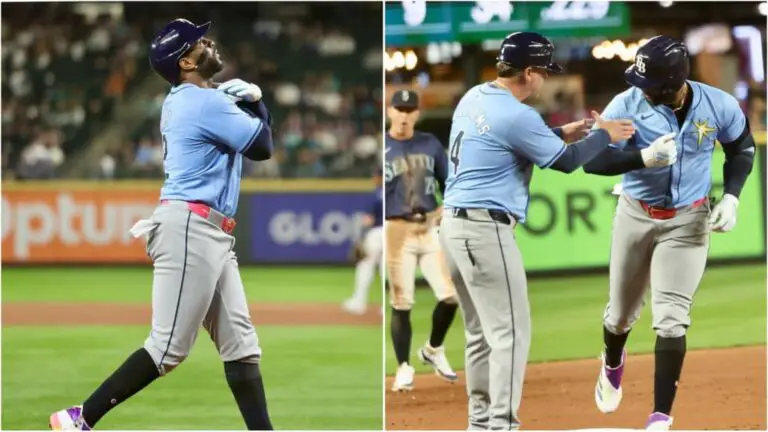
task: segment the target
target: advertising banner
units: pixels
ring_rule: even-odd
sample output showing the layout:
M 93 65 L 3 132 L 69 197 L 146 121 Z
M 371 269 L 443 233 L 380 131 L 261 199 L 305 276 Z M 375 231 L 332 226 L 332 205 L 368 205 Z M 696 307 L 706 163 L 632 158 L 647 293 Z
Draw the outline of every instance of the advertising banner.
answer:
M 149 262 L 142 244 L 130 235 L 129 230 L 136 221 L 151 215 L 158 202 L 158 190 L 142 188 L 113 190 L 108 188 L 78 188 L 70 190 L 56 188 L 52 185 L 50 189 L 35 188 L 3 189 L 2 198 L 2 263 L 77 263 L 81 262 L 96 263 L 134 263 Z
M 371 211 L 374 196 L 372 192 L 294 193 L 254 193 L 249 195 L 248 200 L 250 219 L 250 257 L 252 262 L 265 263 L 334 263 L 345 262 L 352 243 L 358 237 L 362 227 L 362 216 Z

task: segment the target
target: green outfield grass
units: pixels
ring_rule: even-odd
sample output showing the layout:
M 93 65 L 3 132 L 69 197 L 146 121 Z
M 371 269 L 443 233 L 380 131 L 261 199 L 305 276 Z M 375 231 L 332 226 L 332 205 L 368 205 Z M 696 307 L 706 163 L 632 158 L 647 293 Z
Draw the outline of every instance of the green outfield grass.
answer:
M 258 326 L 258 331 L 264 351 L 262 366 L 273 424 L 278 429 L 380 429 L 382 424 L 382 331 L 377 326 Z M 51 412 L 83 401 L 129 354 L 142 345 L 149 332 L 148 324 L 139 326 L 47 327 L 9 327 L 2 330 L 2 429 L 45 429 Z M 245 428 L 223 375 L 223 366 L 206 333 L 201 331 L 191 355 L 180 367 L 113 411 L 98 424 L 98 429 L 216 429 L 241 430 Z M 4 268 L 2 272 L 3 302 L 40 301 L 149 303 L 151 299 L 151 267 L 130 268 Z M 351 294 L 354 275 L 352 268 L 272 268 L 242 267 L 241 271 L 250 302 L 338 303 Z M 383 296 L 378 284 L 371 288 L 370 301 L 379 304 Z
M 375 327 L 269 327 L 258 328 L 264 352 L 262 367 L 271 415 L 275 429 L 380 429 L 382 424 L 382 383 L 381 330 Z M 132 352 L 139 347 L 148 333 L 148 326 L 129 327 L 29 328 L 16 327 L 3 329 L 2 376 L 2 429 L 46 429 L 49 413 L 81 402 Z M 223 367 L 212 344 L 203 331 L 189 358 L 181 366 L 111 412 L 98 425 L 98 429 L 216 429 L 241 430 L 245 428 L 223 375 Z
M 532 311 L 533 337 L 530 360 L 536 362 L 597 357 L 602 349 L 602 316 L 607 298 L 608 280 L 606 275 L 550 279 L 529 280 L 529 295 Z M 692 326 L 689 332 L 688 343 L 689 349 L 766 344 L 766 266 L 756 265 L 721 267 L 708 269 L 697 294 L 692 312 Z M 412 363 L 421 373 L 432 370 L 418 362 L 415 350 L 428 339 L 431 323 L 431 312 L 435 302 L 431 290 L 423 289 L 417 292 L 416 305 L 412 313 L 413 329 Z M 656 338 L 651 326 L 649 301 L 628 342 L 628 348 L 632 353 L 651 352 Z M 454 369 L 464 369 L 463 349 L 464 339 L 461 317 L 457 316 L 446 340 L 447 355 Z M 393 374 L 397 366 L 387 326 L 387 373 Z
M 27 301 L 69 301 L 149 303 L 151 299 L 152 267 L 148 265 L 133 267 L 89 267 L 51 268 L 22 267 L 2 268 L 2 302 Z M 240 270 L 249 301 L 253 303 L 262 302 L 340 302 L 352 293 L 355 273 L 351 267 L 326 268 L 320 267 L 264 267 L 242 266 Z M 377 276 L 368 297 L 372 303 L 382 303 L 381 283 Z

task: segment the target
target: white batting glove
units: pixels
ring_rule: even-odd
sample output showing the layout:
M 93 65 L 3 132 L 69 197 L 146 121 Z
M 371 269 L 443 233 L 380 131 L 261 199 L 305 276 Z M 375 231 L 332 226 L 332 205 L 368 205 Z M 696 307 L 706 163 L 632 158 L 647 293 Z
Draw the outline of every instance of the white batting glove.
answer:
M 717 203 L 712 212 L 709 221 L 709 226 L 712 231 L 719 232 L 729 232 L 735 228 L 737 219 L 737 210 L 739 203 L 739 199 L 731 194 L 725 194 L 720 202 Z
M 240 79 L 232 79 L 221 84 L 217 87 L 217 91 L 221 91 L 228 95 L 250 102 L 258 102 L 262 97 L 262 92 L 259 86 L 244 81 Z
M 669 133 L 658 138 L 648 147 L 641 150 L 641 153 L 645 166 L 650 168 L 670 166 L 677 161 L 677 149 L 675 139 L 675 133 Z

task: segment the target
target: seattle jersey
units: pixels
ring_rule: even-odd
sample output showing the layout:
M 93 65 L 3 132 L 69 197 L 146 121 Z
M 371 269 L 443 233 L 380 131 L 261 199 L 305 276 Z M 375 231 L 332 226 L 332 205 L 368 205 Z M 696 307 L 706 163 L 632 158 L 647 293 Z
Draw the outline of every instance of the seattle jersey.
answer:
M 711 162 L 716 139 L 723 143 L 729 143 L 738 138 L 746 126 L 746 119 L 736 99 L 722 90 L 694 81 L 688 81 L 692 95 L 692 102 L 681 127 L 674 113 L 668 106 L 652 106 L 639 89 L 633 87 L 615 96 L 605 109 L 602 116 L 608 119 L 624 118 L 633 120 L 636 133 L 631 139 L 612 145 L 617 148 L 643 149 L 647 147 L 660 136 L 674 131 L 678 154 L 677 162 L 670 167 L 642 169 L 625 173 L 622 182 L 623 190 L 632 198 L 646 202 L 650 205 L 671 208 L 684 207 L 708 195 L 711 187 Z
M 450 136 L 449 159 L 449 171 L 444 202 L 445 208 L 477 208 L 503 211 L 513 215 L 519 223 L 525 222 L 529 198 L 529 188 L 534 164 L 546 169 L 565 152 L 565 144 L 544 122 L 541 116 L 531 107 L 522 103 L 505 89 L 491 83 L 484 83 L 471 88 L 462 98 L 454 111 Z
M 234 216 L 238 204 L 242 166 L 242 152 L 263 128 L 263 121 L 248 114 L 235 105 L 234 101 L 221 92 L 186 83 L 172 88 L 163 105 L 160 126 L 163 143 L 165 181 L 160 194 L 162 199 L 202 202 L 230 217 Z
M 384 177 L 386 188 L 386 218 L 407 216 L 419 212 L 431 212 L 438 207 L 437 199 L 435 195 L 436 181 L 445 182 L 447 170 L 447 156 L 445 150 L 437 138 L 431 134 L 414 130 L 414 134 L 410 139 L 402 141 L 393 138 L 387 134 L 385 148 L 385 166 Z

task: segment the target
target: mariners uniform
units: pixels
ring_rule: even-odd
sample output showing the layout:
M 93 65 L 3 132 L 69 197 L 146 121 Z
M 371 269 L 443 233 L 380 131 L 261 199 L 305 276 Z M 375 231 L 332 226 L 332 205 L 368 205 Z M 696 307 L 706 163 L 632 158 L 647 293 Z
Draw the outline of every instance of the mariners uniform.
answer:
M 385 152 L 386 234 L 386 264 L 392 310 L 391 329 L 394 348 L 399 367 L 393 386 L 393 391 L 410 390 L 413 386 L 414 370 L 410 365 L 411 324 L 410 313 L 414 303 L 415 273 L 417 264 L 438 300 L 433 316 L 430 340 L 419 350 L 419 356 L 423 362 L 431 365 L 439 376 L 449 381 L 455 381 L 457 376 L 448 363 L 444 352 L 443 341 L 457 310 L 454 291 L 436 233 L 436 221 L 441 216 L 436 197 L 436 185 L 443 188 L 447 172 L 447 155 L 441 143 L 431 134 L 413 130 L 418 114 L 418 95 L 414 92 L 405 90 L 394 94 L 389 113 L 391 126 L 386 138 Z
M 107 412 L 160 377 L 170 372 L 188 357 L 201 326 L 207 330 L 223 362 L 227 381 L 248 428 L 252 430 L 271 429 L 259 366 L 261 350 L 249 313 L 248 305 L 234 252 L 234 218 L 238 203 L 243 155 L 256 161 L 269 159 L 272 153 L 271 118 L 260 98 L 261 93 L 255 85 L 234 79 L 214 89 L 209 80 L 223 66 L 213 41 L 204 37 L 211 23 L 198 26 L 181 18 L 171 22 L 156 36 L 150 49 L 150 62 L 155 71 L 173 85 L 164 102 L 160 125 L 163 142 L 165 181 L 160 194 L 160 204 L 149 219 L 139 221 L 132 230 L 133 235 L 146 239 L 146 250 L 153 262 L 152 329 L 144 344 L 81 405 L 57 412 L 49 417 L 52 429 L 89 430 Z
M 617 410 L 622 397 L 621 380 L 627 355 L 623 349 L 629 332 L 639 315 L 644 303 L 643 297 L 650 284 L 653 328 L 657 334 L 654 409 L 646 425 L 648 429 L 666 430 L 672 425 L 671 411 L 686 349 L 685 335 L 691 323 L 690 315 L 694 296 L 705 269 L 711 228 L 716 231 L 730 231 L 734 226 L 739 194 L 751 170 L 755 149 L 747 121 L 735 98 L 722 90 L 689 79 L 689 54 L 684 44 L 659 35 L 638 50 L 635 63 L 624 75 L 632 87 L 616 96 L 603 111 L 603 118 L 633 118 L 637 131 L 632 139 L 618 143 L 584 167 L 587 172 L 604 175 L 625 174 L 614 220 L 610 255 L 609 300 L 603 317 L 605 348 L 595 393 L 596 406 L 605 413 Z M 677 149 L 676 163 L 668 167 L 638 170 L 637 154 L 657 136 L 672 133 Z M 726 155 L 724 170 L 725 194 L 710 219 L 711 162 L 716 140 L 720 142 Z M 671 103 L 680 92 L 685 93 L 678 104 Z
M 567 146 L 561 137 L 565 129 L 550 129 L 534 109 L 524 104 L 506 84 L 523 74 L 532 80 L 516 87 L 518 94 L 535 92 L 533 74 L 561 71 L 551 60 L 554 48 L 550 41 L 538 34 L 525 32 L 510 35 L 503 41 L 497 60 L 498 80 L 473 87 L 462 97 L 453 114 L 450 138 L 448 175 L 440 235 L 463 314 L 466 340 L 466 373 L 470 429 L 517 429 L 520 424 L 518 413 L 531 337 L 531 322 L 525 271 L 514 233 L 515 225 L 526 222 L 530 183 L 534 166 L 571 172 L 605 149 L 610 142 L 610 135 L 600 128 L 579 142 Z M 509 67 L 520 72 L 507 77 Z

